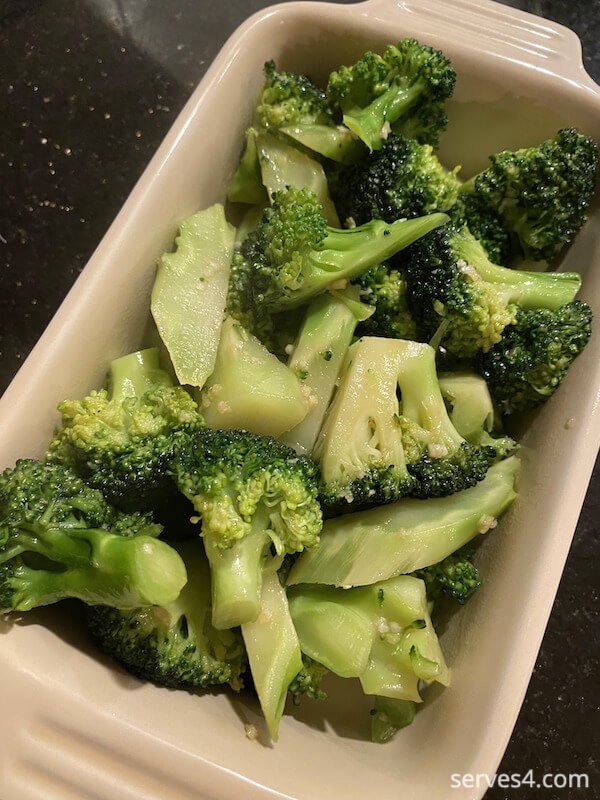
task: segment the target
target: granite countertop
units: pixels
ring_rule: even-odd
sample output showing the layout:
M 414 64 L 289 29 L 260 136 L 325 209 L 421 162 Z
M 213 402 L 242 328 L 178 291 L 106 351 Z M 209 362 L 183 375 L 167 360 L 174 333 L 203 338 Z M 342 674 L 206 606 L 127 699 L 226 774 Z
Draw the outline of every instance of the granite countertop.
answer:
M 0 291 L 0 393 L 7 386 L 94 249 L 204 71 L 234 28 L 253 12 L 272 4 L 266 0 L 91 0 L 28 2 L 0 1 Z M 587 792 L 532 791 L 531 797 L 600 797 L 598 687 L 598 538 L 600 514 L 600 465 L 596 465 L 560 588 L 525 701 L 499 771 L 507 773 L 588 773 L 591 787 Z M 600 82 L 600 3 L 596 0 L 512 0 L 507 3 L 572 27 L 582 39 L 585 66 L 594 79 Z M 524 791 L 494 789 L 488 791 L 487 800 L 530 796 Z

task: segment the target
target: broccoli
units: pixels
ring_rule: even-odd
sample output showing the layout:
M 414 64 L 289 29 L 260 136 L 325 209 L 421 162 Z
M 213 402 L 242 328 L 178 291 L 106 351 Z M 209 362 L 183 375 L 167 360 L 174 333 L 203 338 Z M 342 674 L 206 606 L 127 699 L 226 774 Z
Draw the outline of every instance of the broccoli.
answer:
M 192 502 L 202 524 L 201 532 L 211 568 L 213 623 L 217 628 L 229 628 L 257 619 L 260 611 L 260 597 L 263 572 L 274 565 L 286 553 L 298 552 L 317 543 L 322 524 L 321 510 L 317 501 L 317 467 L 310 460 L 271 438 L 242 431 L 215 431 L 205 428 L 184 442 L 172 462 L 171 471 L 181 492 Z
M 327 86 L 327 99 L 333 107 L 339 107 L 343 113 L 343 122 L 351 130 L 372 150 L 380 148 L 390 129 L 435 146 L 438 141 L 439 132 L 445 128 L 447 121 L 443 104 L 453 93 L 456 75 L 448 59 L 441 52 L 408 37 L 395 45 L 389 44 L 381 55 L 368 51 L 351 66 L 343 66 L 330 74 Z
M 449 672 L 429 615 L 424 582 L 412 576 L 404 575 L 367 586 L 346 589 L 329 586 L 304 585 L 288 588 L 290 612 L 304 653 L 337 675 L 344 678 L 359 678 L 364 693 L 420 702 L 419 683 L 435 681 L 448 686 Z
M 495 209 L 491 208 L 479 195 L 473 192 L 461 191 L 454 204 L 447 212 L 452 222 L 459 227 L 466 226 L 470 232 L 480 243 L 484 249 L 488 258 L 493 263 L 509 266 L 514 262 L 511 235 L 502 218 Z
M 310 454 L 313 448 L 336 386 L 343 363 L 358 322 L 368 317 L 373 309 L 358 300 L 358 291 L 354 286 L 342 291 L 325 293 L 319 296 L 307 307 L 305 317 L 289 357 L 288 365 L 298 376 L 311 397 L 312 402 L 308 413 L 300 423 L 282 436 L 279 440 L 302 453 Z
M 168 373 L 160 369 L 157 349 L 149 348 L 114 360 L 109 366 L 109 390 L 93 391 L 81 400 L 65 400 L 60 403 L 61 424 L 49 445 L 48 460 L 70 466 L 93 487 L 101 490 L 109 502 L 125 511 L 154 509 L 159 514 L 179 500 L 177 490 L 167 472 L 170 456 L 177 442 L 204 425 L 196 403 L 184 388 L 174 385 Z
M 172 688 L 203 688 L 214 685 L 227 684 L 237 691 L 243 686 L 243 674 L 248 666 L 243 641 L 239 630 L 218 630 L 211 625 L 210 586 L 210 572 L 201 542 L 195 539 L 173 545 L 184 561 L 188 576 L 188 581 L 177 598 L 165 605 L 121 610 L 106 606 L 96 606 L 87 610 L 87 623 L 93 638 L 100 649 L 120 662 L 127 670 L 141 679 Z
M 513 151 L 505 150 L 490 156 L 490 166 L 463 184 L 461 191 L 478 195 L 482 202 L 501 217 L 508 230 L 513 234 L 524 257 L 531 260 L 552 260 L 565 244 L 571 241 L 587 219 L 587 212 L 595 187 L 598 158 L 598 145 L 593 139 L 574 128 L 564 128 L 541 144 Z
M 289 573 L 287 580 L 288 585 L 305 583 L 316 584 L 324 583 L 342 587 L 366 585 L 437 564 L 476 537 L 494 528 L 498 519 L 516 498 L 515 485 L 521 461 L 514 455 L 491 466 L 483 480 L 474 486 L 445 497 L 423 499 L 403 498 L 391 504 L 343 515 L 325 521 L 320 542 L 317 547 L 298 556 Z
M 331 193 L 341 219 L 352 219 L 355 224 L 361 224 L 371 219 L 382 219 L 388 223 L 401 218 L 413 218 L 436 212 L 446 212 L 454 206 L 459 195 L 460 182 L 457 176 L 458 168 L 448 172 L 441 164 L 430 145 L 419 143 L 402 135 L 391 133 L 380 149 L 368 155 L 353 165 L 336 167 L 329 170 Z
M 303 305 L 322 292 L 354 278 L 372 266 L 388 258 L 447 220 L 445 214 L 434 214 L 411 220 L 399 220 L 389 224 L 379 220 L 373 220 L 361 226 L 350 229 L 339 229 L 328 226 L 315 194 L 308 190 L 292 188 L 274 194 L 272 207 L 265 209 L 257 228 L 248 235 L 233 256 L 228 299 L 228 311 L 256 334 L 253 325 L 271 314 Z
M 373 314 L 361 323 L 358 329 L 359 335 L 371 335 L 389 338 L 410 339 L 417 340 L 417 327 L 408 305 L 407 286 L 405 278 L 399 270 L 391 267 L 389 263 L 383 263 L 377 265 L 361 275 L 355 282 L 359 288 L 361 300 L 373 308 Z
M 451 597 L 458 603 L 462 605 L 468 600 L 474 590 L 480 586 L 479 572 L 472 559 L 473 555 L 471 549 L 462 548 L 437 563 L 414 572 L 415 577 L 422 579 L 425 583 L 427 595 L 432 602 L 436 602 L 443 594 Z
M 327 699 L 327 694 L 322 688 L 321 684 L 324 678 L 329 672 L 327 668 L 302 653 L 302 667 L 288 688 L 288 692 L 292 699 L 294 705 L 299 705 L 304 697 L 314 700 L 323 700 Z
M 447 495 L 473 485 L 484 477 L 496 451 L 491 448 L 470 445 L 459 434 L 450 421 L 437 379 L 434 350 L 428 345 L 407 340 L 364 337 L 349 349 L 346 368 L 313 452 L 321 470 L 321 501 L 328 514 L 343 513 L 365 507 L 390 502 L 406 495 L 426 497 Z
M 514 323 L 507 327 L 500 342 L 494 345 L 489 351 L 479 354 L 475 362 L 478 370 L 487 382 L 492 396 L 504 414 L 512 414 L 533 409 L 547 401 L 560 385 L 573 361 L 581 352 L 591 336 L 592 312 L 588 304 L 575 300 L 556 309 L 542 309 L 518 310 Z
M 390 741 L 399 730 L 409 725 L 413 722 L 416 711 L 416 703 L 411 700 L 383 697 L 376 696 L 371 714 L 371 741 L 380 744 Z
M 293 370 L 284 364 L 238 322 L 227 316 L 223 322 L 215 369 L 202 390 L 199 401 L 203 417 L 207 425 L 216 429 L 245 429 L 255 433 L 277 437 L 298 425 L 306 416 L 311 406 L 310 392 Z
M 67 598 L 77 598 L 90 605 L 105 604 L 124 609 L 173 602 L 187 580 L 185 567 L 178 553 L 167 544 L 156 538 L 161 531 L 148 514 L 124 514 L 110 506 L 99 491 L 90 487 L 72 471 L 62 465 L 24 458 L 0 474 L 0 613 L 29 610 Z
M 419 338 L 441 346 L 456 357 L 469 359 L 481 351 L 486 351 L 501 340 L 505 327 L 515 322 L 518 309 L 546 308 L 554 309 L 573 300 L 582 282 L 578 273 L 515 270 L 493 264 L 488 258 L 483 247 L 466 227 L 449 223 L 424 237 L 394 259 L 394 266 L 402 271 L 407 281 L 409 304 L 419 330 Z

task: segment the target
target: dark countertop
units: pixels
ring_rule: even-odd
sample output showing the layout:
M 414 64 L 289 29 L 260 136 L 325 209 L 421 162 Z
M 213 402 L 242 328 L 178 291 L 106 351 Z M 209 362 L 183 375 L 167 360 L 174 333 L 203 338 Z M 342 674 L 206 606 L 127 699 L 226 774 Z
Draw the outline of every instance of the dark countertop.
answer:
M 121 0 L 41 0 L 37 2 L 0 0 L 0 393 L 7 386 L 97 244 L 212 58 L 233 29 L 253 12 L 272 4 L 266 0 Z M 600 797 L 598 665 L 598 539 L 600 512 L 600 467 L 597 463 L 537 663 L 518 722 L 499 771 L 505 773 L 588 773 L 591 786 L 587 791 L 490 789 L 487 800 L 535 797 Z M 573 28 L 582 39 L 586 68 L 600 82 L 600 1 L 592 0 L 510 0 L 505 4 L 537 13 Z

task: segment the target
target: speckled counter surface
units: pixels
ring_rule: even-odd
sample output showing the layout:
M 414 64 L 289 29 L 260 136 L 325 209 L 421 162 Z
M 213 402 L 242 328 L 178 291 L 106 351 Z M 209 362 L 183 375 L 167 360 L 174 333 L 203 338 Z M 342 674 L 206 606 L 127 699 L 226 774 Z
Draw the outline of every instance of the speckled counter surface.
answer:
M 0 392 L 5 389 L 87 260 L 204 71 L 230 33 L 248 15 L 271 4 L 264 0 L 77 0 L 67 3 L 56 0 L 0 0 Z M 591 785 L 587 790 L 489 790 L 487 799 L 541 797 L 600 797 L 598 665 L 598 579 L 600 500 L 600 468 L 597 464 L 526 699 L 500 769 L 502 773 L 587 773 Z M 600 82 L 600 0 L 522 0 L 505 4 L 531 11 L 573 28 L 582 39 L 586 68 Z

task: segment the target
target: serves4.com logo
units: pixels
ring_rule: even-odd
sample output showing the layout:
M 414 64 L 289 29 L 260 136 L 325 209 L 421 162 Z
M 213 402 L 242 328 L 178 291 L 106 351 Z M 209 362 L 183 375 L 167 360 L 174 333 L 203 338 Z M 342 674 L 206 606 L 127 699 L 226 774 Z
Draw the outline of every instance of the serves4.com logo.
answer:
M 486 774 L 456 773 L 451 774 L 451 788 L 455 789 L 462 788 L 489 789 L 493 787 L 504 789 L 517 789 L 525 787 L 533 789 L 588 789 L 590 785 L 589 776 L 585 773 L 546 773 L 536 776 L 533 770 L 529 770 L 525 773 L 498 773 L 491 775 Z

